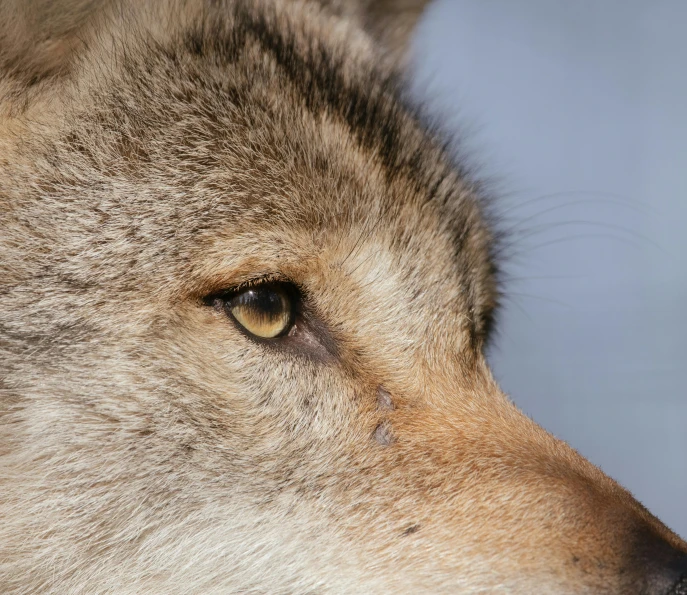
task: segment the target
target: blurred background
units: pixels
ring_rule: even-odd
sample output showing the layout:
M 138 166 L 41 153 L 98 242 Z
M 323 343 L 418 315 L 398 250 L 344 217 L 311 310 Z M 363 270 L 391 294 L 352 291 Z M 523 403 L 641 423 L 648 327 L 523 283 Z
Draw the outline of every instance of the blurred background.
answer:
M 505 263 L 506 299 L 490 360 L 503 388 L 525 412 L 630 489 L 640 501 L 685 538 L 687 534 L 687 186 L 687 2 L 676 0 L 435 0 L 416 33 L 414 53 L 417 93 L 450 130 L 495 197 L 502 228 L 510 231 Z

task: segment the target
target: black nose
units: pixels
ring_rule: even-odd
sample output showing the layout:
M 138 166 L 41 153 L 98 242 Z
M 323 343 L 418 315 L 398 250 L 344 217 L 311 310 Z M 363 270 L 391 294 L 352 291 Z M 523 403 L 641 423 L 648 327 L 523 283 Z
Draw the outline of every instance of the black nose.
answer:
M 687 547 L 678 549 L 651 531 L 643 531 L 636 543 L 634 559 L 638 569 L 644 576 L 644 588 L 639 591 L 644 595 L 687 595 Z
M 650 592 L 653 594 L 654 592 L 658 595 L 687 595 L 687 554 L 671 548 L 668 554 L 668 558 L 667 562 L 663 568 L 659 570 L 659 584 L 662 580 L 668 585 L 665 589 L 663 585 L 659 586 L 659 590 Z
M 682 577 L 678 581 L 670 590 L 666 595 L 687 595 L 687 570 L 685 570 Z

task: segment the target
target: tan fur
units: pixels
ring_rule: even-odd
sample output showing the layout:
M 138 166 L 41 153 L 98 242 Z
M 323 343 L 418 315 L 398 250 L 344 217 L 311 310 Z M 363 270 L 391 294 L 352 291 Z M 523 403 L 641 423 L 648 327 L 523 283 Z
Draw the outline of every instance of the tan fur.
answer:
M 3 70 L 0 85 L 0 580 L 2 593 L 245 594 L 666 593 L 677 578 L 663 578 L 663 568 L 679 561 L 687 546 L 611 479 L 520 413 L 495 384 L 482 353 L 492 312 L 498 300 L 494 243 L 480 190 L 444 150 L 442 139 L 406 101 L 395 67 L 422 2 L 306 2 L 282 0 L 73 4 L 62 11 L 47 2 L 4 1 L 0 10 L 10 24 L 0 36 Z M 292 335 L 269 343 L 252 341 L 205 298 L 264 276 L 293 281 L 303 290 L 307 315 Z

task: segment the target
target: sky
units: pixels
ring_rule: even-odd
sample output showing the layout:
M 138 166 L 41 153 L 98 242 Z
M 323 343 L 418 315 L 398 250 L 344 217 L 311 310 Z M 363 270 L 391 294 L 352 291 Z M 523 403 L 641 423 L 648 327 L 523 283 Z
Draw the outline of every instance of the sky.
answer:
M 682 0 L 435 0 L 420 24 L 413 42 L 413 77 L 416 93 L 457 142 L 457 152 L 484 180 L 501 229 L 504 233 L 504 306 L 490 360 L 500 385 L 529 416 L 571 445 L 630 490 L 647 507 L 681 535 L 687 537 L 687 185 L 687 4 Z

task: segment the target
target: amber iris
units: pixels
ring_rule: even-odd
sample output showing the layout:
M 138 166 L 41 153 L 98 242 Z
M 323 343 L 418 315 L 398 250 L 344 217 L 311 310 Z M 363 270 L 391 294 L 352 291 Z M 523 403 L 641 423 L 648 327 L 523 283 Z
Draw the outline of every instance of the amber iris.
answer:
M 226 303 L 226 308 L 234 319 L 248 332 L 257 337 L 269 339 L 277 337 L 286 333 L 292 325 L 293 313 L 292 301 L 286 291 L 278 285 L 272 284 L 246 288 L 236 295 Z

